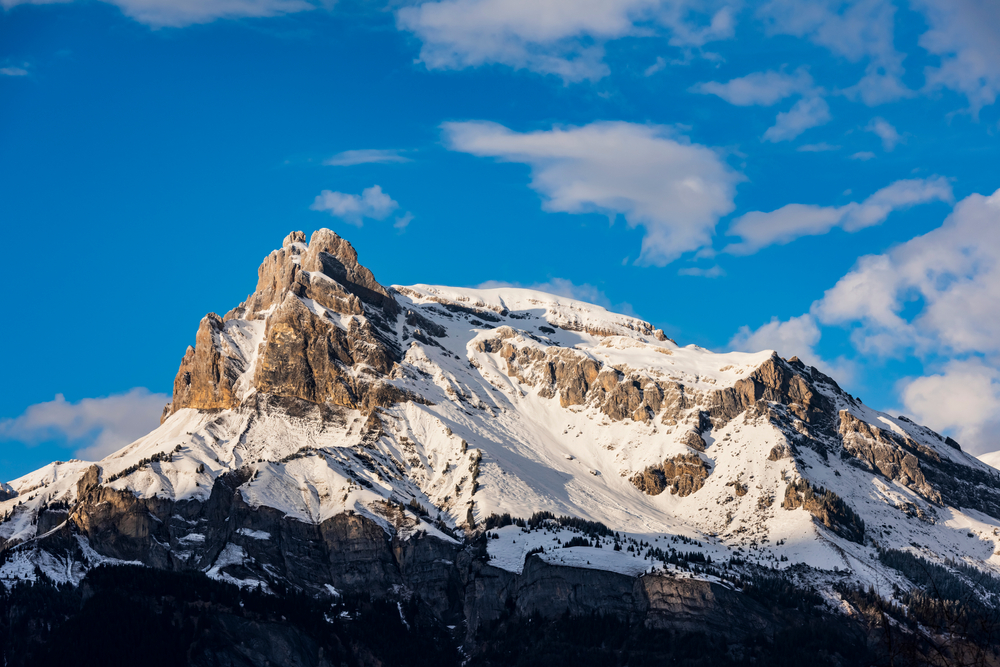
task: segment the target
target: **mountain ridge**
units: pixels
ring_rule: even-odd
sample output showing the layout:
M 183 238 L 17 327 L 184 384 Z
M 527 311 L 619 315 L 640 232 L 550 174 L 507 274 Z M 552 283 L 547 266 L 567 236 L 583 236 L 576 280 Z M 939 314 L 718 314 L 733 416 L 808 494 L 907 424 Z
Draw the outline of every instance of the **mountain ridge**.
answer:
M 467 639 L 503 611 L 490 601 L 501 590 L 524 590 L 524 612 L 615 608 L 626 614 L 694 594 L 682 587 L 702 586 L 725 598 L 734 585 L 719 573 L 689 564 L 736 561 L 780 572 L 823 593 L 833 610 L 845 603 L 836 585 L 914 584 L 878 559 L 885 550 L 905 551 L 933 562 L 965 564 L 989 576 L 1000 572 L 1000 473 L 926 427 L 870 409 L 817 369 L 773 353 L 716 353 L 694 346 L 682 347 L 646 322 L 573 299 L 520 288 L 473 289 L 423 285 L 383 287 L 360 263 L 351 245 L 327 229 L 309 239 L 295 231 L 260 266 L 255 292 L 223 317 L 209 313 L 199 324 L 195 344 L 184 353 L 159 429 L 98 462 L 57 462 L 10 482 L 11 497 L 0 504 L 0 580 L 47 579 L 76 585 L 101 564 L 135 563 L 162 569 L 199 571 L 221 581 L 268 591 L 286 585 L 321 597 L 361 591 L 390 598 L 419 595 L 438 618 L 467 623 Z M 577 582 L 613 575 L 606 595 L 579 599 L 546 589 L 549 578 Z M 703 621 L 720 611 L 695 605 Z M 642 600 L 622 606 L 607 595 Z

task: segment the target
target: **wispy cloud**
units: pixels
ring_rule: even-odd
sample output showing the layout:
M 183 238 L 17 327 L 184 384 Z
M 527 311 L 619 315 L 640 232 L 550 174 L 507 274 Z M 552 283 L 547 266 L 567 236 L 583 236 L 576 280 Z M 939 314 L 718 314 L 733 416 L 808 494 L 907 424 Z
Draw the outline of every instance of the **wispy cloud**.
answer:
M 600 79 L 611 71 L 604 61 L 604 43 L 625 37 L 669 34 L 669 44 L 678 47 L 699 47 L 710 41 L 734 35 L 733 11 L 727 2 L 704 3 L 696 0 L 679 0 L 663 3 L 646 0 L 605 0 L 581 3 L 577 0 L 534 0 L 530 2 L 505 0 L 439 0 L 401 8 L 396 15 L 399 28 L 413 33 L 422 43 L 419 60 L 429 69 L 459 69 L 496 63 L 545 74 L 553 74 L 568 82 Z
M 972 114 L 977 115 L 981 108 L 994 103 L 1000 90 L 1000 41 L 997 36 L 1000 25 L 1000 3 L 980 0 L 914 0 L 913 7 L 924 14 L 930 29 L 918 38 L 920 46 L 940 58 L 940 65 L 924 68 L 928 88 L 948 88 L 967 96 Z
M 708 268 L 692 267 L 688 267 L 678 270 L 679 275 L 693 276 L 710 278 L 721 277 L 727 274 L 719 265 L 714 265 Z
M 903 141 L 903 138 L 893 126 L 880 116 L 872 119 L 864 129 L 875 134 L 882 140 L 883 148 L 887 153 L 893 151 L 896 146 Z
M 352 166 L 361 164 L 400 163 L 410 162 L 411 159 L 402 155 L 402 151 L 397 149 L 362 149 L 343 151 L 323 161 L 323 165 L 334 166 Z
M 706 82 L 698 84 L 691 89 L 692 92 L 715 95 L 734 105 L 741 106 L 749 106 L 753 105 L 770 106 L 788 97 L 809 92 L 814 86 L 812 78 L 804 68 L 800 68 L 791 74 L 777 71 L 757 72 L 725 82 Z
M 754 211 L 738 217 L 729 228 L 728 235 L 741 237 L 741 242 L 725 247 L 725 252 L 742 255 L 751 254 L 769 245 L 785 244 L 803 236 L 824 234 L 836 227 L 852 232 L 882 223 L 891 212 L 912 206 L 933 201 L 951 202 L 953 198 L 951 186 L 946 178 L 932 177 L 928 179 L 899 180 L 879 190 L 860 203 L 853 202 L 839 207 L 795 204 L 789 204 L 771 212 Z
M 29 72 L 25 68 L 14 66 L 6 66 L 4 67 L 0 67 L 0 75 L 7 76 L 16 77 L 27 76 Z
M 850 156 L 850 159 L 861 161 L 868 161 L 875 158 L 876 156 L 873 152 L 869 151 L 861 151 L 855 153 Z
M 866 62 L 865 73 L 858 83 L 844 91 L 852 97 L 859 98 L 867 105 L 875 105 L 910 96 L 913 94 L 902 82 L 904 56 L 894 46 L 895 7 L 892 2 L 877 0 L 850 2 L 803 2 L 799 0 L 768 0 L 760 4 L 757 14 L 770 34 L 786 34 L 805 38 L 852 62 Z
M 796 150 L 799 152 L 824 152 L 840 150 L 841 146 L 837 145 L 832 145 L 825 142 L 820 142 L 820 143 L 800 145 Z
M 658 72 L 663 70 L 666 66 L 666 60 L 662 56 L 658 56 L 655 62 L 644 70 L 644 76 L 649 77 Z
M 763 141 L 778 142 L 792 140 L 807 130 L 824 124 L 830 121 L 831 117 L 828 104 L 822 97 L 812 96 L 798 100 L 788 112 L 778 113 L 775 124 L 766 131 L 763 136 Z
M 302 0 L 102 0 L 110 4 L 117 6 L 123 14 L 139 22 L 154 28 L 181 27 L 212 22 L 219 19 L 256 18 L 270 17 L 316 9 L 316 4 Z M 0 6 L 7 8 L 24 4 L 49 4 L 55 2 L 69 2 L 73 0 L 0 0 Z
M 31 405 L 20 415 L 15 418 L 0 420 L 0 440 L 19 441 L 29 445 L 55 440 L 76 448 L 76 457 L 88 460 L 98 460 L 157 428 L 164 405 L 170 400 L 167 395 L 149 392 L 146 388 L 134 388 L 128 392 L 99 398 L 86 398 L 74 403 L 67 401 L 61 393 L 52 401 Z

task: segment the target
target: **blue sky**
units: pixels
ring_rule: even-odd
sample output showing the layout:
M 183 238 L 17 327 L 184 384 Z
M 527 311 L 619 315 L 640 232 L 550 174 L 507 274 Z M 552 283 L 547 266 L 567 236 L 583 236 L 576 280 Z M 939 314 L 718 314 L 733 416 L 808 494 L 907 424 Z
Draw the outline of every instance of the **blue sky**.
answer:
M 735 1 L 725 0 L 466 0 L 314 3 L 303 0 L 123 0 L 38 4 L 0 0 L 0 214 L 3 220 L 6 380 L 0 390 L 0 479 L 12 479 L 54 459 L 100 456 L 154 427 L 181 357 L 206 311 L 226 312 L 253 290 L 258 263 L 289 231 L 327 226 L 349 239 L 384 284 L 509 282 L 572 294 L 650 320 L 678 341 L 716 349 L 776 349 L 824 368 L 870 405 L 907 414 L 949 433 L 974 452 L 994 451 L 1000 403 L 1000 196 L 996 201 L 1000 76 L 1000 7 L 986 0 Z

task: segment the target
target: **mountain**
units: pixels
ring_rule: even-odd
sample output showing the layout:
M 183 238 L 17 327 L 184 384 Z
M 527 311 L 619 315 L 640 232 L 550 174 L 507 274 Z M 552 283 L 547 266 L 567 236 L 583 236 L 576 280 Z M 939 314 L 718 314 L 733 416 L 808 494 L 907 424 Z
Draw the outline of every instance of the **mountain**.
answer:
M 85 585 L 110 565 L 141 566 L 169 576 L 191 573 L 275 598 L 294 592 L 315 600 L 372 599 L 398 604 L 403 624 L 418 617 L 463 645 L 466 656 L 483 661 L 503 644 L 497 627 L 520 628 L 533 617 L 554 620 L 599 614 L 643 631 L 704 632 L 728 638 L 727 659 L 753 655 L 751 638 L 800 628 L 804 608 L 831 627 L 860 628 L 880 599 L 902 616 L 889 630 L 917 622 L 924 642 L 957 636 L 954 627 L 935 629 L 918 602 L 946 581 L 957 592 L 934 597 L 992 611 L 1000 597 L 1000 472 L 962 451 L 959 444 L 909 420 L 870 409 L 814 367 L 770 352 L 721 354 L 673 341 L 649 323 L 576 300 L 526 289 L 380 285 L 346 240 L 324 228 L 307 238 L 295 231 L 260 264 L 256 290 L 226 315 L 204 317 L 174 379 L 173 397 L 157 430 L 98 462 L 56 462 L 1 487 L 0 580 Z

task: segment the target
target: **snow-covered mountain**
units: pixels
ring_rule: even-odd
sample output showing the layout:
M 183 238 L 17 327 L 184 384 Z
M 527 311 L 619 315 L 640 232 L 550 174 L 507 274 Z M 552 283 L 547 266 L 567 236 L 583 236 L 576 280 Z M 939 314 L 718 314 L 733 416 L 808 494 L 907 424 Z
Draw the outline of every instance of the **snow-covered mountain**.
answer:
M 383 287 L 358 261 L 353 247 L 329 230 L 319 230 L 307 242 L 301 231 L 289 235 L 261 264 L 256 291 L 223 318 L 210 313 L 199 324 L 195 345 L 185 352 L 160 428 L 99 462 L 56 462 L 3 486 L 10 498 L 0 502 L 0 579 L 40 577 L 75 583 L 101 563 L 136 562 L 159 568 L 203 571 L 213 578 L 266 589 L 279 581 L 320 595 L 357 589 L 388 595 L 411 591 L 470 622 L 468 592 L 456 603 L 454 573 L 434 563 L 458 564 L 464 548 L 485 533 L 489 567 L 517 577 L 532 563 L 635 576 L 684 570 L 665 557 L 671 549 L 782 570 L 824 591 L 836 607 L 835 582 L 912 584 L 877 557 L 885 549 L 907 551 L 935 563 L 961 563 L 986 573 L 1000 573 L 1000 472 L 962 451 L 957 443 L 907 419 L 871 410 L 815 368 L 771 352 L 722 354 L 672 341 L 648 323 L 569 298 L 517 288 L 477 289 L 422 285 Z M 612 532 L 582 530 L 571 521 L 520 523 L 540 511 L 602 524 Z M 708 585 L 728 586 L 705 570 L 687 575 Z

